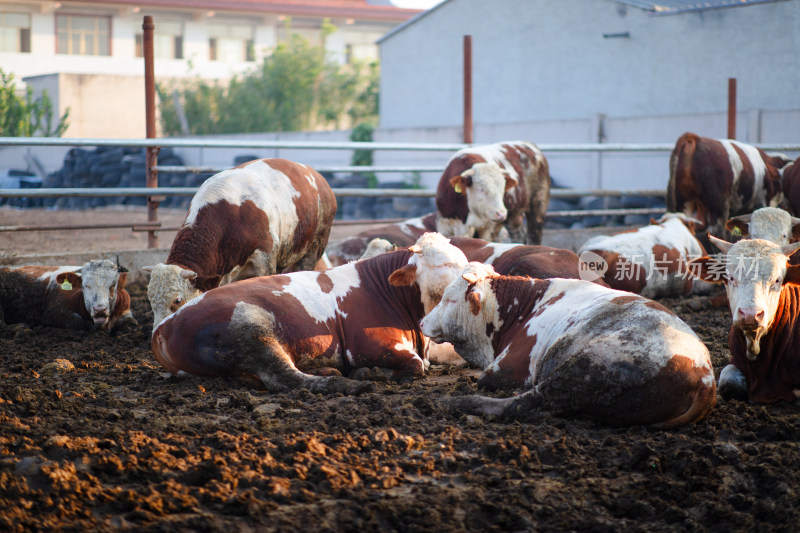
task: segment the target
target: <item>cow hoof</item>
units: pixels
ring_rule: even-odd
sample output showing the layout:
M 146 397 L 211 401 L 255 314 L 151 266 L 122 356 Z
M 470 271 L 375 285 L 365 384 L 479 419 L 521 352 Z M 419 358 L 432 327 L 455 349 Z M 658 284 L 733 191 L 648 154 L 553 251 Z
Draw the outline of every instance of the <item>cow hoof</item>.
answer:
M 385 382 L 391 380 L 393 377 L 393 371 L 390 369 L 375 367 L 361 367 L 352 371 L 349 376 L 351 379 L 365 381 L 378 381 Z
M 747 384 L 744 376 L 741 371 L 737 369 L 734 365 L 730 364 L 722 369 L 718 382 L 718 390 L 721 397 L 726 400 L 734 400 L 747 401 L 749 397 Z

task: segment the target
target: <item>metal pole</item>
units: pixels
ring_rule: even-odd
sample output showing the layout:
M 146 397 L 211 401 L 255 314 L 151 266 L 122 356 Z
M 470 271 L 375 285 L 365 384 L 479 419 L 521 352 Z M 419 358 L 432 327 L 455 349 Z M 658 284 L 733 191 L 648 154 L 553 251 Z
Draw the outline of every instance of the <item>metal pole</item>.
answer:
M 463 100 L 464 105 L 463 142 L 469 144 L 473 144 L 473 127 L 472 104 L 472 38 L 470 34 L 463 37 L 463 68 L 464 84 L 463 91 L 464 95 Z
M 728 104 L 727 127 L 727 139 L 736 139 L 736 106 L 737 78 L 728 78 Z
M 153 37 L 154 25 L 152 16 L 145 16 L 142 27 L 143 31 L 143 49 L 145 73 L 146 134 L 147 139 L 156 138 L 155 80 L 154 73 L 154 54 Z M 147 146 L 146 151 L 146 184 L 148 188 L 158 188 L 158 177 L 157 172 L 154 168 L 157 164 L 158 147 Z M 158 205 L 160 199 L 154 196 L 148 196 L 147 201 L 148 224 L 158 224 Z M 148 249 L 158 248 L 158 236 L 156 231 L 152 230 L 148 232 Z

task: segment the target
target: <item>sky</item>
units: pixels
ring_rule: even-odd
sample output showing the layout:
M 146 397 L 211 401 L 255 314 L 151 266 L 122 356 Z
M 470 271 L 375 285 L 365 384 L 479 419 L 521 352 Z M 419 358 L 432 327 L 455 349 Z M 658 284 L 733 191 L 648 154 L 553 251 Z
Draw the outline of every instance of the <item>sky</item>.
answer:
M 390 0 L 395 6 L 403 8 L 422 9 L 427 9 L 434 6 L 443 0 Z

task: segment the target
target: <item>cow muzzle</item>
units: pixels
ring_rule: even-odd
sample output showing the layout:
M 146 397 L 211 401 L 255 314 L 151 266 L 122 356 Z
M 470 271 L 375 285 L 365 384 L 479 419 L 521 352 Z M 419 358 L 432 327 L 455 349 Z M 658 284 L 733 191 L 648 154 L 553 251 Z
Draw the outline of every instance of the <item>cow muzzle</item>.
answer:
M 95 325 L 99 326 L 104 324 L 108 321 L 109 315 L 107 306 L 94 306 L 92 309 L 92 319 Z
M 494 212 L 493 216 L 493 220 L 497 222 L 501 222 L 506 220 L 507 216 L 507 210 L 503 209 L 504 210 L 498 210 Z
M 765 313 L 763 309 L 751 308 L 738 308 L 736 314 L 734 325 L 739 328 L 744 332 L 754 331 L 765 326 Z

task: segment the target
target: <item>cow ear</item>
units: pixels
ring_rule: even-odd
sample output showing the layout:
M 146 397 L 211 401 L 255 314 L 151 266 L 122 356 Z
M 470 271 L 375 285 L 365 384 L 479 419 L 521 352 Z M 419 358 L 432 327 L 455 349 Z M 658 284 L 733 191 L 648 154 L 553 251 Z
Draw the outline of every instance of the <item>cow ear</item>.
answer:
M 506 172 L 504 175 L 505 177 L 505 190 L 507 191 L 514 187 L 518 184 L 518 180 Z
M 151 273 L 152 271 L 155 267 L 155 265 L 148 265 L 150 266 L 145 266 L 141 267 L 141 270 L 147 273 Z
M 800 239 L 800 218 L 792 217 L 791 216 L 792 230 L 792 240 L 796 240 Z
M 210 290 L 219 286 L 221 279 L 221 275 L 205 276 L 197 276 L 195 273 L 195 277 L 190 278 L 190 284 L 197 289 L 205 292 Z
M 716 258 L 707 256 L 703 256 L 689 261 L 687 264 L 689 273 L 696 278 L 711 283 L 724 283 L 727 279 L 725 268 L 725 264 Z
M 74 272 L 64 272 L 57 275 L 56 280 L 57 284 L 63 284 L 65 281 L 72 285 L 72 289 L 78 289 L 82 287 L 82 279 L 78 273 Z
M 476 316 L 481 312 L 483 297 L 482 293 L 476 290 L 472 290 L 466 294 L 466 299 L 470 307 L 471 313 Z
M 726 222 L 725 227 L 730 232 L 735 235 L 739 234 L 746 238 L 749 234 L 749 229 L 750 215 L 740 215 L 742 216 L 733 217 Z
M 417 269 L 416 265 L 406 265 L 391 273 L 388 279 L 389 283 L 394 286 L 408 286 L 413 285 L 416 281 L 416 273 Z
M 127 274 L 128 276 L 127 270 L 124 272 L 120 272 L 117 286 L 118 290 L 120 290 L 124 288 L 126 284 L 127 280 Z

